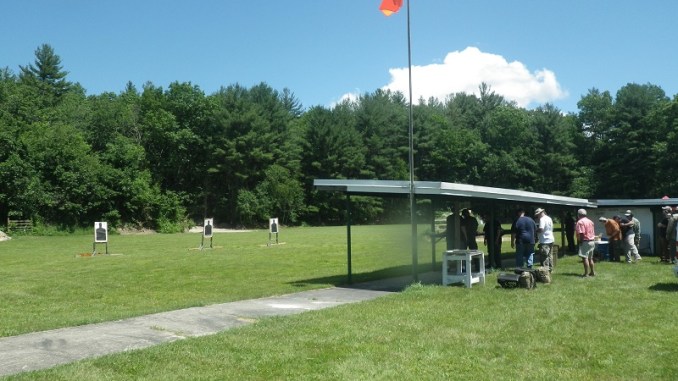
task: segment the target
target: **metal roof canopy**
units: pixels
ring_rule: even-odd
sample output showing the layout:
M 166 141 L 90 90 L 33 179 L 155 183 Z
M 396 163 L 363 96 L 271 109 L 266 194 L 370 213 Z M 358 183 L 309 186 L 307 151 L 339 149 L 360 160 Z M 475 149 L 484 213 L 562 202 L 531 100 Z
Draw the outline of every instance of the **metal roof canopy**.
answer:
M 415 196 L 433 196 L 487 199 L 515 202 L 567 206 L 589 208 L 596 208 L 598 204 L 590 200 L 508 189 L 455 183 L 420 181 L 414 181 Z M 355 194 L 379 196 L 387 196 L 409 195 L 410 189 L 410 181 L 386 180 L 338 180 L 314 179 L 314 185 L 318 190 L 329 191 L 338 191 L 350 194 Z
M 595 200 L 596 204 L 600 207 L 610 207 L 623 206 L 627 207 L 642 206 L 678 206 L 678 198 L 667 198 L 665 199 L 607 199 Z
M 449 198 L 453 199 L 462 198 L 546 205 L 553 205 L 586 208 L 596 208 L 598 204 L 591 200 L 508 189 L 454 183 L 423 181 L 414 181 L 414 198 Z M 410 182 L 395 180 L 362 180 L 340 179 L 314 179 L 314 185 L 318 190 L 327 191 L 344 192 L 347 196 L 347 211 L 350 215 L 350 195 L 362 195 L 378 197 L 404 197 L 410 195 Z M 348 279 L 351 283 L 351 241 L 350 220 L 347 219 L 347 235 Z M 412 270 L 416 275 L 416 269 Z

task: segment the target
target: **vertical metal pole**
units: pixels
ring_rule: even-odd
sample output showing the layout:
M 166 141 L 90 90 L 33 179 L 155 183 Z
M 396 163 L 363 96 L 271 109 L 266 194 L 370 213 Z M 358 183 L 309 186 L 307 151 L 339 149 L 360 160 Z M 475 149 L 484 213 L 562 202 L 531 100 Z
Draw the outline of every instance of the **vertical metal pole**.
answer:
M 431 239 L 432 261 L 432 270 L 435 270 L 436 258 L 436 235 L 435 237 L 436 231 L 436 226 L 435 222 L 436 212 L 435 214 L 436 208 L 436 203 L 435 199 L 431 199 Z
M 484 221 L 484 223 L 489 225 L 492 229 L 487 229 L 488 232 L 487 241 L 488 263 L 494 264 L 496 266 L 500 269 L 502 268 L 501 263 L 499 264 L 495 263 L 495 258 L 497 258 L 496 247 L 496 239 L 498 238 L 496 232 L 498 227 L 493 223 L 497 220 L 496 215 L 496 204 L 493 200 L 490 205 L 489 221 Z
M 413 138 L 413 102 L 412 79 L 411 44 L 410 19 L 410 1 L 407 1 L 407 35 L 408 57 L 409 89 L 409 166 L 410 188 L 410 209 L 411 229 L 412 251 L 412 262 L 413 280 L 418 282 L 418 274 L 417 231 L 416 206 L 414 176 Z
M 352 284 L 352 268 L 351 257 L 352 259 L 351 250 L 351 205 L 350 194 L 346 192 L 346 213 L 347 235 L 347 278 L 349 284 Z

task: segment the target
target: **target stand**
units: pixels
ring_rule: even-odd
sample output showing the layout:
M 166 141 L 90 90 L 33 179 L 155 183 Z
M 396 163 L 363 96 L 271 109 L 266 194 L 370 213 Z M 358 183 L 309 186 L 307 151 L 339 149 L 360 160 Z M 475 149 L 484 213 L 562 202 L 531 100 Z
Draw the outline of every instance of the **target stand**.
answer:
M 98 254 L 96 247 L 97 247 L 97 243 L 103 243 L 105 246 L 105 254 L 108 255 L 109 255 L 107 242 L 93 242 L 92 256 L 94 256 Z
M 279 243 L 279 239 L 278 234 L 277 232 L 273 233 L 269 232 L 269 238 L 267 246 L 272 246 L 273 244 L 278 245 Z M 274 244 L 272 240 L 273 236 L 275 236 L 275 242 Z
M 202 235 L 201 243 L 199 249 L 201 251 L 202 251 L 207 248 L 205 248 L 205 235 Z M 213 236 L 210 235 L 208 238 L 209 238 L 209 249 L 213 249 Z

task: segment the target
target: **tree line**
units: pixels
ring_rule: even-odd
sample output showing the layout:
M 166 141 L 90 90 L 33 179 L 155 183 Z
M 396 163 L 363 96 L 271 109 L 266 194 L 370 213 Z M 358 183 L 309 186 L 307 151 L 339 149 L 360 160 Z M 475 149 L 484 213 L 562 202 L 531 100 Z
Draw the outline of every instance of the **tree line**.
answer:
M 47 43 L 35 50 L 35 62 L 19 67 L 18 75 L 6 67 L 0 70 L 0 220 L 30 218 L 39 223 L 70 229 L 104 220 L 114 227 L 149 228 L 165 232 L 179 231 L 205 217 L 214 217 L 219 225 L 261 227 L 271 216 L 288 225 L 341 223 L 344 196 L 315 190 L 312 185 L 315 178 L 380 179 L 409 179 L 408 101 L 401 93 L 378 90 L 331 107 L 315 106 L 305 109 L 289 89 L 276 90 L 263 83 L 247 88 L 234 83 L 208 95 L 191 83 L 174 82 L 164 89 L 149 82 L 140 90 L 129 82 L 120 93 L 107 92 L 88 96 L 81 84 L 69 82 L 59 57 Z M 656 198 L 677 193 L 678 180 L 671 175 L 677 159 L 678 95 L 670 99 L 658 85 L 629 83 L 613 94 L 593 88 L 578 101 L 578 113 L 565 114 L 549 103 L 531 110 L 520 108 L 481 83 L 478 94 L 451 93 L 447 100 L 421 99 L 413 106 L 415 179 L 463 183 L 516 189 L 585 198 Z M 401 200 L 357 198 L 354 213 L 355 222 L 389 221 L 408 212 Z

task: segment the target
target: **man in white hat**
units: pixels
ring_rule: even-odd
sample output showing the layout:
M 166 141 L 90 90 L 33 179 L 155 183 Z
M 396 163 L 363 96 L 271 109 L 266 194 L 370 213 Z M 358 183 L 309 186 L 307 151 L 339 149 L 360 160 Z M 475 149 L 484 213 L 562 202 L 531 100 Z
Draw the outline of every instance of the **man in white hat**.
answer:
M 541 265 L 547 267 L 551 273 L 553 269 L 553 264 L 552 249 L 554 244 L 553 223 L 552 219 L 548 216 L 543 208 L 537 208 L 535 211 L 535 218 L 538 222 L 537 232 L 539 241 L 538 248 L 540 255 Z

